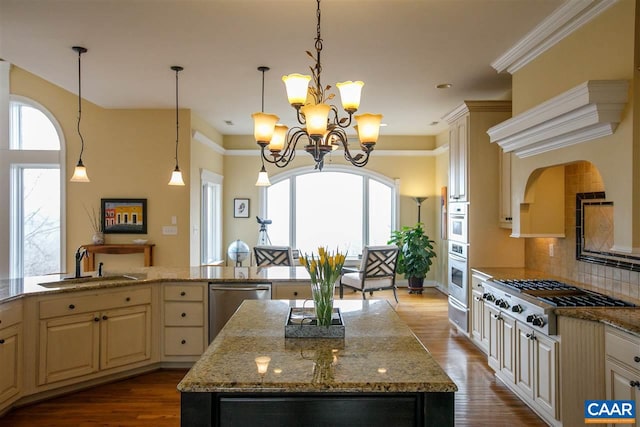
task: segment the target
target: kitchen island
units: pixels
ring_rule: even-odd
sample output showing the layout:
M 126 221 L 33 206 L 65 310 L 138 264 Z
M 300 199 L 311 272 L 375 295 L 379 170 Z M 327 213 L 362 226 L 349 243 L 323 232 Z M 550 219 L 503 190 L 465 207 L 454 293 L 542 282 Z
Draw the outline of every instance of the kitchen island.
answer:
M 245 301 L 178 386 L 181 395 L 181 426 L 267 425 L 287 425 L 448 426 L 454 424 L 454 393 L 458 388 L 385 300 L 352 300 L 335 302 L 341 309 L 345 325 L 345 339 L 284 338 L 284 324 L 290 307 L 300 307 L 305 302 L 293 300 L 253 301 Z

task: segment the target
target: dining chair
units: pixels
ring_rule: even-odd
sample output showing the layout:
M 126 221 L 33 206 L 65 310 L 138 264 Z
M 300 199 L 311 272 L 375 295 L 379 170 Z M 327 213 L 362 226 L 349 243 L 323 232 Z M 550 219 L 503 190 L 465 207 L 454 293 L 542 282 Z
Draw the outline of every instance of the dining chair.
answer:
M 343 287 L 351 288 L 355 291 L 361 291 L 363 299 L 366 299 L 366 292 L 373 296 L 373 292 L 379 290 L 392 289 L 396 303 L 398 301 L 396 289 L 395 278 L 399 249 L 396 245 L 390 245 L 386 246 L 365 246 L 363 252 L 360 269 L 347 268 L 343 268 L 343 273 L 340 278 L 340 298 L 343 299 Z
M 257 266 L 293 266 L 293 256 L 291 247 L 287 246 L 255 246 L 254 249 L 255 262 Z

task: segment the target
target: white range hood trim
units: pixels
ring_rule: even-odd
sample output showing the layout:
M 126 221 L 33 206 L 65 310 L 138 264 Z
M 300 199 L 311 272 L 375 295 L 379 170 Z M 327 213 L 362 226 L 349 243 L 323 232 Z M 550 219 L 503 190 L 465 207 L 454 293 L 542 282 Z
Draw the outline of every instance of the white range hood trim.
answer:
M 579 85 L 574 88 L 489 129 L 490 142 L 498 143 L 505 152 L 512 152 L 522 158 L 561 148 L 613 134 L 619 123 L 628 98 L 628 80 L 590 80 Z

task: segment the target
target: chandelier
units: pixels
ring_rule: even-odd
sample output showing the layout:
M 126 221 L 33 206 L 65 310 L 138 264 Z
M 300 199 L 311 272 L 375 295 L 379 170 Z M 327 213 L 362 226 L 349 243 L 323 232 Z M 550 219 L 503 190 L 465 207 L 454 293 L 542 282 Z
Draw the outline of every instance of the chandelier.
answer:
M 315 40 L 315 56 L 307 50 L 307 54 L 315 60 L 315 64 L 310 67 L 311 75 L 291 74 L 283 77 L 289 102 L 295 109 L 299 125 L 291 128 L 278 123 L 279 116 L 262 112 L 252 114 L 254 125 L 254 137 L 261 148 L 262 168 L 256 185 L 269 185 L 264 162 L 273 164 L 280 168 L 286 167 L 295 157 L 297 144 L 303 140 L 304 150 L 312 156 L 315 162 L 315 169 L 322 170 L 325 155 L 339 148 L 343 148 L 345 159 L 355 166 L 362 167 L 366 165 L 378 139 L 382 115 L 378 114 L 362 114 L 354 116 L 359 106 L 363 81 L 349 81 L 336 84 L 340 94 L 342 105 L 348 116 L 340 118 L 337 107 L 327 103 L 335 97 L 329 93 L 331 86 L 322 87 L 321 78 L 321 53 L 322 49 L 320 0 L 317 0 L 317 34 Z M 345 129 L 351 125 L 353 117 L 356 122 L 355 128 L 359 139 L 361 152 L 352 154 L 349 148 Z M 264 97 L 264 73 L 268 67 L 258 67 L 263 73 L 263 99 Z M 313 80 L 311 87 L 308 83 Z

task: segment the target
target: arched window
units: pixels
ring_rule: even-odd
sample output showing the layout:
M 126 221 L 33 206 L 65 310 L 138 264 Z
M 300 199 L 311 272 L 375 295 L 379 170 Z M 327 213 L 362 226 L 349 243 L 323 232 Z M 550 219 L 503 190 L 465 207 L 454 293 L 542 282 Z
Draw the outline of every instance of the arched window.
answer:
M 360 254 L 364 245 L 384 245 L 388 241 L 391 231 L 396 228 L 398 199 L 397 181 L 367 170 L 328 165 L 322 172 L 310 171 L 308 167 L 300 168 L 272 177 L 272 185 L 263 191 L 262 214 L 273 221 L 267 228 L 272 245 L 287 245 L 306 253 L 315 252 L 320 245 L 333 249 L 337 247 L 342 251 L 348 251 L 348 256 L 356 256 Z
M 9 227 L 10 242 L 9 273 L 11 277 L 23 277 L 62 272 L 64 268 L 63 210 L 64 190 L 64 155 L 62 133 L 59 125 L 51 113 L 35 101 L 22 97 L 10 95 L 9 100 L 9 146 L 3 163 L 8 164 L 8 168 L 1 168 L 4 174 L 8 169 L 9 179 L 9 194 L 4 194 L 3 198 L 8 201 L 10 216 Z

